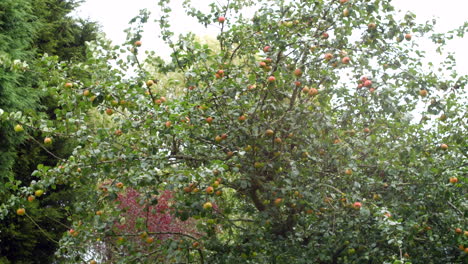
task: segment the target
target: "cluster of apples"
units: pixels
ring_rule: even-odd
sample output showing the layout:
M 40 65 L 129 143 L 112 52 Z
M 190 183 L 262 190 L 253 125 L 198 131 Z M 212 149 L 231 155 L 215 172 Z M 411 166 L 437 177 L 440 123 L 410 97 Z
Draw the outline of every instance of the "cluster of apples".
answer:
M 358 84 L 357 88 L 360 89 L 364 87 L 369 89 L 369 92 L 373 93 L 375 90 L 374 86 L 373 88 L 372 85 L 373 84 L 372 80 L 365 76 L 364 76 L 358 81 Z
M 213 183 L 205 188 L 205 194 L 208 195 L 212 195 L 221 196 L 223 192 L 221 191 L 223 190 L 219 189 L 222 181 L 222 178 L 218 177 L 213 182 Z M 200 190 L 197 186 L 199 185 L 196 183 L 190 183 L 189 185 L 183 188 L 183 191 L 188 194 L 191 193 L 196 193 L 200 192 Z M 206 210 L 212 209 L 213 205 L 211 202 L 208 201 L 203 204 L 203 208 Z M 219 172 L 215 171 L 216 175 Z

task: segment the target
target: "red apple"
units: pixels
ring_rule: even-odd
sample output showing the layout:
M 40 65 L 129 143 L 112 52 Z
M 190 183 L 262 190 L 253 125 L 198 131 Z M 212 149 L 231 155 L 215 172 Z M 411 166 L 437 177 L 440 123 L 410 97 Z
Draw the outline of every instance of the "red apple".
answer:
M 350 58 L 349 57 L 346 57 L 342 58 L 342 63 L 344 64 L 348 64 L 350 62 Z
M 450 177 L 449 180 L 450 183 L 454 184 L 458 182 L 458 178 L 456 177 Z
M 269 52 L 271 49 L 271 47 L 269 46 L 265 46 L 263 49 L 264 52 Z
M 64 87 L 65 85 L 65 88 L 72 88 L 73 86 L 73 84 L 69 82 L 65 83 Z
M 331 60 L 333 58 L 333 54 L 329 53 L 327 53 L 324 55 L 324 59 L 327 60 Z
M 314 96 L 318 94 L 319 93 L 317 89 L 315 88 L 310 88 L 308 93 L 310 96 Z
M 327 32 L 323 32 L 325 33 L 322 33 L 322 39 L 328 39 L 329 38 L 329 34 Z
M 354 208 L 359 210 L 362 206 L 363 205 L 359 202 L 355 202 L 353 205 Z
M 26 211 L 24 208 L 19 208 L 18 210 L 17 208 L 16 214 L 21 216 L 25 215 Z
M 212 123 L 213 119 L 212 117 L 207 117 L 206 120 L 207 123 L 210 124 Z
M 218 22 L 220 23 L 224 23 L 226 19 L 225 17 L 221 16 L 219 17 L 218 18 Z
M 297 69 L 294 71 L 294 75 L 298 77 L 302 76 L 302 70 L 301 69 Z
M 365 80 L 363 84 L 364 87 L 371 87 L 372 85 L 372 81 L 370 80 Z
M 52 139 L 49 137 L 45 137 L 44 140 L 44 144 L 48 145 L 52 144 Z
M 268 78 L 268 82 L 272 83 L 276 81 L 276 78 L 273 76 L 269 76 Z
M 405 35 L 405 39 L 408 41 L 410 41 L 412 37 L 412 35 L 408 33 Z
M 138 40 L 139 41 L 136 41 L 134 42 L 134 46 L 139 47 L 142 45 L 142 42 Z
M 214 192 L 214 188 L 212 186 L 208 186 L 210 187 L 207 187 L 205 191 L 206 191 L 207 194 L 213 194 Z

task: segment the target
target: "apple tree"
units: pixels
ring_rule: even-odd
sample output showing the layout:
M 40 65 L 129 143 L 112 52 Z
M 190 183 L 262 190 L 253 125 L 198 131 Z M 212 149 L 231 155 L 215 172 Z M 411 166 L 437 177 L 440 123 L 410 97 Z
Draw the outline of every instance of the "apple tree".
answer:
M 74 138 L 80 143 L 69 159 L 61 159 L 57 167 L 39 166 L 35 174 L 42 179 L 33 185 L 23 188 L 3 206 L 11 213 L 23 206 L 25 198 L 36 186 L 47 189 L 61 183 L 69 183 L 81 199 L 68 208 L 73 225 L 60 241 L 59 258 L 70 262 L 155 263 L 373 263 L 460 263 L 467 260 L 467 172 L 466 77 L 454 72 L 455 58 L 451 55 L 440 65 L 441 71 L 425 62 L 425 54 L 418 46 L 418 40 L 430 37 L 441 54 L 448 38 L 465 36 L 467 24 L 445 34 L 434 34 L 432 23 L 416 24 L 414 15 L 397 13 L 389 0 L 230 1 L 210 4 L 208 10 L 197 9 L 190 1 L 184 1 L 185 13 L 204 25 L 219 27 L 218 49 L 201 43 L 191 33 L 175 38 L 172 30 L 169 0 L 159 0 L 160 16 L 156 19 L 161 29 L 161 37 L 172 50 L 169 62 L 150 52 L 144 58 L 139 52 L 146 43 L 140 39 L 142 25 L 150 20 L 149 12 L 143 11 L 133 20 L 126 45 L 116 46 L 105 41 L 89 44 L 89 61 L 72 65 L 43 58 L 43 69 L 51 75 L 42 88 L 62 104 L 54 121 L 6 112 L 1 117 L 24 125 L 26 134 L 35 128 L 48 135 Z M 170 81 L 160 82 L 153 76 L 178 72 L 186 89 L 182 94 L 171 92 Z M 151 219 L 167 214 L 178 228 L 150 228 Z M 121 200 L 129 195 L 134 195 L 130 204 Z

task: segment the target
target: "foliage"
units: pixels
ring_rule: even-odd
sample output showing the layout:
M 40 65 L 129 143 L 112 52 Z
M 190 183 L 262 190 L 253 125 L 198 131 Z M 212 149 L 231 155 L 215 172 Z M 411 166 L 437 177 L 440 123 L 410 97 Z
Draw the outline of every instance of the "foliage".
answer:
M 161 0 L 159 4 L 163 14 L 159 19 L 162 37 L 173 50 L 169 63 L 150 54 L 143 63 L 138 55 L 141 24 L 149 21 L 149 14 L 143 10 L 132 22 L 137 24 L 129 33 L 129 43 L 121 47 L 102 41 L 91 44 L 89 60 L 79 63 L 57 63 L 51 58 L 43 58 L 43 70 L 52 77 L 40 86 L 64 106 L 56 113 L 56 120 L 46 120 L 4 113 L 2 118 L 28 124 L 25 133 L 31 133 L 33 127 L 55 134 L 73 138 L 79 142 L 71 157 L 54 167 L 40 167 L 34 174 L 43 188 L 51 188 L 57 184 L 70 184 L 78 200 L 70 206 L 74 226 L 60 241 L 59 255 L 64 263 L 111 259 L 105 252 L 125 252 L 111 257 L 114 263 L 150 262 L 162 256 L 165 262 L 240 263 L 463 263 L 468 255 L 458 247 L 467 245 L 467 237 L 459 232 L 467 229 L 467 170 L 466 77 L 453 72 L 454 58 L 449 56 L 442 66 L 451 70 L 447 76 L 428 70 L 421 60 L 425 55 L 417 49 L 417 40 L 432 32 L 432 24 L 416 25 L 412 13 L 399 18 L 389 1 L 258 1 L 255 6 L 248 1 L 233 1 L 224 6 L 214 3 L 206 14 L 185 2 L 186 12 L 204 24 L 219 25 L 219 52 L 201 43 L 191 34 L 174 39 L 170 27 L 168 1 Z M 115 203 L 126 189 L 149 195 L 140 201 L 143 208 L 161 192 L 170 191 L 174 198 L 170 206 L 171 218 L 192 219 L 199 236 L 175 232 L 167 239 L 143 249 L 133 230 L 151 232 L 149 225 L 136 221 L 133 229 L 128 213 Z M 167 99 L 170 88 L 156 81 L 141 65 L 163 74 L 170 72 L 183 74 L 186 89 L 184 94 Z M 6 205 L 11 213 L 22 205 L 35 186 L 23 187 Z M 431 35 L 442 51 L 445 42 L 439 40 L 456 33 L 462 38 L 467 27 L 461 27 L 445 35 Z M 254 18 L 245 18 L 243 9 L 256 8 Z M 115 243 L 117 221 L 123 227 Z M 103 207 L 106 217 L 97 217 L 95 212 Z M 127 60 L 120 59 L 119 54 L 128 54 Z
M 54 119 L 57 105 L 50 96 L 35 88 L 50 77 L 48 72 L 39 73 L 38 67 L 42 67 L 35 59 L 43 54 L 57 55 L 64 60 L 84 60 L 85 42 L 96 38 L 97 27 L 94 23 L 75 19 L 67 16 L 78 4 L 71 1 L 46 1 L 3 1 L 0 5 L 0 37 L 1 41 L 0 50 L 2 64 L 0 68 L 0 110 L 22 115 L 19 111 L 34 118 Z M 17 219 L 14 214 L 3 219 L 0 225 L 0 253 L 3 257 L 1 263 L 40 263 L 51 262 L 62 232 L 66 230 L 67 216 L 63 208 L 70 202 L 73 195 L 65 186 L 59 186 L 54 190 L 48 190 L 47 197 L 39 198 L 28 206 L 28 212 L 34 219 Z M 56 135 L 53 146 L 45 147 L 37 143 L 43 141 L 46 131 L 33 131 L 28 136 L 12 131 L 17 122 L 2 120 L 0 128 L 1 139 L 0 146 L 0 200 L 3 204 L 19 186 L 36 182 L 37 178 L 30 175 L 41 164 L 54 167 L 58 161 L 51 158 L 50 151 L 61 157 L 67 157 L 76 144 L 71 140 L 65 140 Z

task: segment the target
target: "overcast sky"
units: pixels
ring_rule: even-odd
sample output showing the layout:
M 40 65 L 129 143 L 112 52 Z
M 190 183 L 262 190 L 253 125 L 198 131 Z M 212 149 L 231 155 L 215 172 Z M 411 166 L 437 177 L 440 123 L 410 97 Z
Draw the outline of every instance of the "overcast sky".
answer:
M 140 9 L 145 8 L 149 9 L 154 15 L 158 11 L 157 0 L 87 0 L 76 12 L 77 16 L 99 22 L 107 36 L 116 44 L 122 43 L 125 39 L 126 35 L 123 30 L 128 27 L 128 21 L 132 18 L 137 15 Z M 437 28 L 438 31 L 448 30 L 461 25 L 468 20 L 468 0 L 393 0 L 395 6 L 405 12 L 409 10 L 416 14 L 418 22 L 424 22 L 434 17 L 438 19 Z M 173 10 L 175 19 L 172 20 L 172 28 L 177 34 L 191 31 L 198 35 L 212 35 L 216 34 L 216 24 L 206 29 L 189 18 L 185 15 L 184 11 L 180 8 L 182 0 L 173 0 Z M 458 65 L 458 71 L 468 75 L 468 36 L 461 40 L 452 41 L 449 47 L 449 51 L 455 51 Z M 144 44 L 144 48 L 148 49 L 161 51 L 161 42 L 158 41 L 157 36 L 158 29 L 154 22 L 153 25 L 148 27 L 147 31 L 142 40 Z M 198 7 L 211 2 L 211 0 L 192 0 Z M 218 0 L 218 2 L 223 2 L 223 0 Z M 430 56 L 433 60 L 435 56 Z

